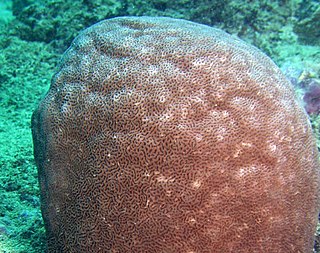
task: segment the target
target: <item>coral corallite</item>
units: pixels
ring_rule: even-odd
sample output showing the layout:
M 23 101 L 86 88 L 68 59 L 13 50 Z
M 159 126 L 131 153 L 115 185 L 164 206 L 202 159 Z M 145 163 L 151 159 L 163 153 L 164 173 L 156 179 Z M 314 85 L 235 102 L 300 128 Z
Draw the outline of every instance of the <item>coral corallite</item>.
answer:
M 186 21 L 167 18 L 123 17 L 103 21 L 83 31 L 74 41 L 63 57 L 58 71 L 53 78 L 49 92 L 34 113 L 32 121 L 35 157 L 39 172 L 42 208 L 48 239 L 48 252 L 162 253 L 310 253 L 312 249 L 319 208 L 319 171 L 317 150 L 306 114 L 296 100 L 289 83 L 270 59 L 255 48 L 217 29 Z

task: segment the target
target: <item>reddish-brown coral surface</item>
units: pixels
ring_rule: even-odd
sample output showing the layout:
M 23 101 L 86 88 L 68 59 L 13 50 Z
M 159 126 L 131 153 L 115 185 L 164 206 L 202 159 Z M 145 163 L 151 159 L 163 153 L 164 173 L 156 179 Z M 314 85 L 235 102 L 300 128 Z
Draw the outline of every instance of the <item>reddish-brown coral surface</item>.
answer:
M 49 252 L 173 253 L 262 253 L 310 253 L 312 249 L 319 204 L 318 199 L 319 183 L 317 151 L 306 114 L 297 103 L 290 85 L 273 62 L 255 48 L 219 30 L 187 21 L 166 18 L 124 17 L 103 21 L 87 29 L 78 36 L 63 57 L 59 70 L 53 78 L 50 90 L 33 115 L 32 126 L 42 199 L 42 210 L 47 232 Z

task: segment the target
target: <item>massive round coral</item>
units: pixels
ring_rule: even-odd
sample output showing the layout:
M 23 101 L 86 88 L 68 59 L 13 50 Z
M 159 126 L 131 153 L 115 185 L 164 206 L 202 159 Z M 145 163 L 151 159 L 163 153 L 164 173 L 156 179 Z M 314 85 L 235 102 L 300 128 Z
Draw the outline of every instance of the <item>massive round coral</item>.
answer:
M 272 61 L 257 49 L 219 30 L 187 21 L 165 18 L 123 17 L 103 21 L 82 32 L 74 41 L 63 57 L 58 71 L 53 78 L 50 90 L 33 115 L 32 124 L 36 160 L 39 171 L 43 215 L 47 231 L 49 252 L 176 253 L 244 253 L 253 252 L 284 253 L 311 252 L 319 205 L 317 198 L 319 190 L 318 155 L 306 114 L 295 100 L 293 91 L 288 82 Z

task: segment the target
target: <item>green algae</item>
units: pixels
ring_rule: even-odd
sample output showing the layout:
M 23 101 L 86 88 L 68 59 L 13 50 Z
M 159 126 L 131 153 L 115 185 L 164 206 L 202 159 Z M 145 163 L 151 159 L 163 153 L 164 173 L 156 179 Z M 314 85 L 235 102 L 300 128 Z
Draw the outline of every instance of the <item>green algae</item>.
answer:
M 0 57 L 0 63 L 2 67 L 0 70 L 0 101 L 1 105 L 0 114 L 0 193 L 0 252 L 44 252 L 44 229 L 40 211 L 39 192 L 37 180 L 37 170 L 33 159 L 32 140 L 30 130 L 30 120 L 31 114 L 37 103 L 46 91 L 50 82 L 51 74 L 56 64 L 57 57 L 53 54 L 47 46 L 42 43 L 34 42 L 26 42 L 14 37 L 0 36 L 0 45 L 2 45 L 2 49 Z

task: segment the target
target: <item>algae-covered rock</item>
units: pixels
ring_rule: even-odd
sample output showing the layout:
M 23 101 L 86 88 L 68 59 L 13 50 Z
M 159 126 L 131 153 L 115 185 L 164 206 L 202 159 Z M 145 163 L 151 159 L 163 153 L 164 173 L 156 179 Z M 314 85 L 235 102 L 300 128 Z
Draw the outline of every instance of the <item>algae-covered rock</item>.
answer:
M 313 10 L 310 14 L 311 15 L 301 20 L 294 25 L 294 32 L 296 32 L 302 42 L 313 45 L 320 45 L 320 5 L 318 5 L 318 7 Z

